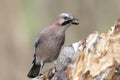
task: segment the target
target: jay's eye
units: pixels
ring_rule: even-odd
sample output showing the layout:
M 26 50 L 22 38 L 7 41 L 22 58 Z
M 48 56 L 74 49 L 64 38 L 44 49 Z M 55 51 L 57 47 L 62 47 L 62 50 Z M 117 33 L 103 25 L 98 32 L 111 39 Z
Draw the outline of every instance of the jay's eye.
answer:
M 67 19 L 69 17 L 64 17 L 64 19 Z

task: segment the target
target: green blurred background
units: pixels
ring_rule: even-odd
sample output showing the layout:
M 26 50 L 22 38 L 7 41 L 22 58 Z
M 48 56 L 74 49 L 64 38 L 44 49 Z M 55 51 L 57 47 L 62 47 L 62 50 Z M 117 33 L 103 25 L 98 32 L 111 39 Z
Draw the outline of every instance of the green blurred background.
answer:
M 36 37 L 37 33 L 47 26 L 49 25 L 55 20 L 56 16 L 63 12 L 67 12 L 71 13 L 79 18 L 80 22 L 80 26 L 73 26 L 66 30 L 66 37 L 65 46 L 77 41 L 86 37 L 91 33 L 95 31 L 105 32 L 113 25 L 115 20 L 120 16 L 120 0 L 0 0 L 0 55 L 0 80 L 30 80 L 26 75 L 31 67 L 31 63 L 33 59 L 33 54 L 34 50 L 33 45 L 34 38 Z

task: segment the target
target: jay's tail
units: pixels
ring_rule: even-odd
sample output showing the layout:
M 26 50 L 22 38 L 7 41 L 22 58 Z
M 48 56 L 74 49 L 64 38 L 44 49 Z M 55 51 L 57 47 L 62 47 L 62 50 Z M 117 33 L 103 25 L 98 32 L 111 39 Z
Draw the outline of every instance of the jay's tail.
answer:
M 33 65 L 27 76 L 30 78 L 34 78 L 38 76 L 39 75 L 40 67 L 42 66 L 38 65 L 33 64 Z

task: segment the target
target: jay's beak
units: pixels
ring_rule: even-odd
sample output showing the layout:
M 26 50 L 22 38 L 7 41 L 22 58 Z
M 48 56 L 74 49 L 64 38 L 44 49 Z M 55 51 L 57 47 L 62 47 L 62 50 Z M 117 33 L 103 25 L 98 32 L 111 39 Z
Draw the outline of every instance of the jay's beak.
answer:
M 77 25 L 79 24 L 79 20 L 77 18 L 73 17 L 72 22 L 72 24 Z

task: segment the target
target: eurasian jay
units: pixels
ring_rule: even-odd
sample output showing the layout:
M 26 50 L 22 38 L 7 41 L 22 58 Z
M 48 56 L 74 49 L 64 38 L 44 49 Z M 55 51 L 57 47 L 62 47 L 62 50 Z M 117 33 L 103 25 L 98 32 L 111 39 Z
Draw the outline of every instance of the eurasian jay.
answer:
M 31 69 L 28 74 L 28 77 L 31 78 L 36 78 L 34 77 L 38 76 L 42 69 L 45 63 L 47 63 L 55 61 L 58 57 L 62 46 L 63 46 L 65 39 L 65 31 L 69 26 L 74 25 L 78 25 L 79 23 L 78 24 L 78 19 L 73 16 L 72 14 L 68 13 L 63 13 L 59 15 L 55 21 L 51 26 L 49 26 L 39 33 L 35 40 L 34 44 L 35 50 L 34 59 L 32 63 L 33 63 L 33 65 Z

